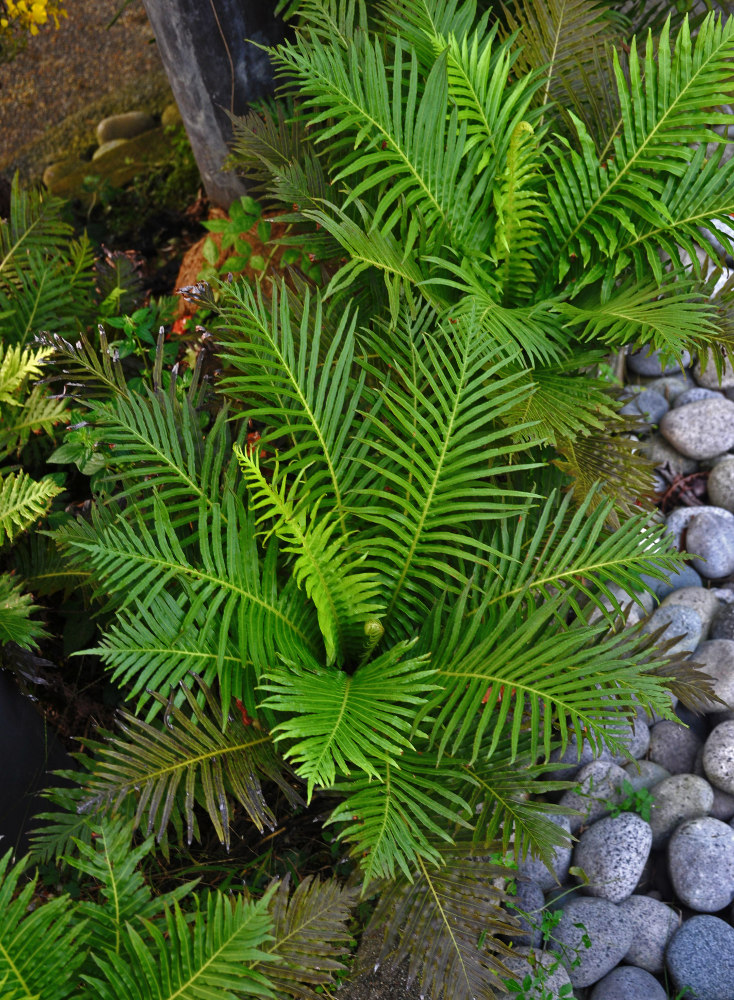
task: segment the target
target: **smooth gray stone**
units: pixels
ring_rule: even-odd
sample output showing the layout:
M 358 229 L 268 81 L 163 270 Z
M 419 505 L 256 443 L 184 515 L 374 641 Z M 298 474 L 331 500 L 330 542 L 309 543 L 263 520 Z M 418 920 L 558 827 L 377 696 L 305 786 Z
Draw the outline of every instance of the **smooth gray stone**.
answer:
M 507 958 L 503 957 L 502 961 L 514 977 L 516 982 L 521 983 L 529 973 L 537 984 L 528 992 L 522 994 L 522 996 L 539 1000 L 557 1000 L 563 987 L 569 985 L 571 981 L 562 963 L 552 953 L 523 947 L 514 948 L 515 955 Z M 541 978 L 535 970 L 538 965 L 545 971 Z M 516 992 L 507 996 L 517 996 Z
M 714 639 L 701 643 L 692 658 L 699 665 L 701 669 L 713 679 L 712 685 L 714 693 L 724 704 L 709 699 L 707 711 L 722 711 L 734 709 L 734 641 L 729 639 Z
M 718 917 L 707 915 L 696 915 L 685 922 L 673 936 L 668 946 L 666 954 L 666 965 L 676 991 L 688 987 L 691 992 L 686 993 L 686 1000 L 731 1000 L 734 995 L 734 928 Z
M 550 814 L 543 817 L 561 827 L 569 837 L 567 846 L 560 845 L 553 852 L 552 870 L 550 870 L 540 858 L 532 858 L 529 853 L 518 865 L 518 875 L 530 880 L 539 885 L 543 892 L 548 892 L 565 882 L 568 874 L 572 853 L 572 845 L 570 840 L 571 828 L 569 816 L 561 814 Z
M 627 776 L 627 780 L 634 790 L 651 789 L 662 781 L 670 776 L 670 771 L 653 761 L 642 759 L 626 763 L 624 767 Z
M 729 822 L 734 816 L 734 796 L 726 793 L 714 787 L 714 800 L 711 808 L 709 811 L 709 815 L 724 822 Z
M 680 548 L 683 530 L 687 528 L 693 518 L 703 513 L 715 514 L 727 520 L 734 525 L 734 514 L 723 508 L 710 505 L 689 507 L 678 507 L 673 509 L 665 520 L 666 532 L 673 537 L 676 547 Z
M 730 795 L 734 795 L 734 721 L 725 721 L 716 726 L 709 735 L 704 746 L 702 763 L 707 778 L 713 786 Z
M 113 149 L 127 145 L 128 140 L 123 138 L 118 138 L 106 141 L 95 150 L 92 156 L 92 162 L 105 155 Z
M 641 574 L 640 579 L 651 588 L 654 594 L 661 600 L 676 590 L 683 588 L 702 587 L 702 579 L 689 563 L 679 571 L 669 576 L 666 581 L 659 580 L 647 574 Z
M 715 912 L 729 905 L 734 899 L 734 829 L 721 821 L 708 816 L 683 821 L 673 833 L 668 844 L 668 870 L 677 896 L 687 907 L 700 912 Z
M 129 139 L 156 127 L 156 122 L 148 113 L 140 111 L 134 111 L 106 117 L 100 121 L 96 130 L 98 145 L 102 145 L 112 140 L 119 139 Z
M 595 985 L 591 993 L 590 1000 L 667 1000 L 667 994 L 661 985 L 648 971 L 632 966 L 620 966 L 613 970 Z
M 633 931 L 630 948 L 624 957 L 624 961 L 652 973 L 659 973 L 663 971 L 665 949 L 669 940 L 680 924 L 680 917 L 673 909 L 657 899 L 641 895 L 632 895 L 620 904 L 620 909 Z
M 690 608 L 698 614 L 702 622 L 703 636 L 707 635 L 712 621 L 720 607 L 720 602 L 712 592 L 699 586 L 677 588 L 662 600 L 660 607 L 666 607 L 678 605 Z
M 657 376 L 676 373 L 689 366 L 691 361 L 690 354 L 685 350 L 681 352 L 680 362 L 675 360 L 669 361 L 664 365 L 661 360 L 661 352 L 652 350 L 649 344 L 627 355 L 627 364 L 631 371 L 643 376 Z
M 678 374 L 649 378 L 640 383 L 644 388 L 653 389 L 661 394 L 671 403 L 682 393 L 691 388 L 695 388 L 696 384 L 692 377 L 686 372 L 682 373 L 678 370 Z
M 686 532 L 685 545 L 687 552 L 694 556 L 692 563 L 695 569 L 706 579 L 719 579 L 729 576 L 734 570 L 734 524 L 718 515 L 707 513 L 702 513 L 691 519 Z
M 719 506 L 730 511 L 734 511 L 734 457 L 727 456 L 716 464 L 709 474 L 707 482 L 708 495 L 712 504 Z
M 719 398 L 706 399 L 670 410 L 663 417 L 660 422 L 660 432 L 676 450 L 687 456 L 698 460 L 710 458 L 728 451 L 734 444 L 734 403 L 721 395 Z
M 602 608 L 618 617 L 620 610 L 624 615 L 625 625 L 631 627 L 652 613 L 655 603 L 653 596 L 647 591 L 643 590 L 639 592 L 628 592 L 616 584 L 611 584 L 608 588 L 614 600 L 604 596 L 601 601 Z M 588 624 L 595 624 L 603 619 L 603 612 L 599 606 L 593 608 L 587 619 Z
M 722 604 L 714 619 L 711 624 L 710 633 L 710 639 L 719 639 L 734 640 L 734 604 Z
M 649 721 L 643 709 L 638 709 L 634 722 L 626 727 L 628 735 L 622 735 L 621 739 L 630 756 L 636 760 L 642 758 L 647 752 L 650 742 L 650 736 Z M 630 763 L 624 755 L 613 756 L 613 761 L 621 766 Z
M 693 374 L 696 381 L 700 386 L 713 390 L 734 388 L 734 368 L 729 357 L 725 357 L 722 374 L 720 378 L 713 360 L 713 354 L 709 350 L 705 367 L 703 369 L 697 360 L 694 367 Z
M 666 642 L 677 637 L 677 641 L 666 651 L 671 655 L 680 652 L 693 652 L 699 644 L 703 636 L 703 624 L 699 615 L 692 609 L 683 605 L 669 605 L 665 607 L 659 607 L 642 627 L 640 631 L 644 634 L 653 633 L 664 627 L 661 639 Z
M 516 893 L 508 907 L 510 912 L 519 919 L 521 928 L 507 938 L 516 945 L 538 948 L 542 942 L 542 913 L 545 901 L 543 891 L 537 883 L 519 876 L 514 880 L 517 887 Z
M 619 903 L 631 895 L 638 883 L 652 846 L 652 831 L 649 824 L 634 812 L 622 812 L 618 816 L 601 819 L 590 826 L 581 836 L 575 848 L 573 863 L 584 871 L 590 882 L 582 887 L 582 892 L 592 896 Z
M 621 415 L 640 417 L 650 424 L 657 424 L 670 407 L 669 403 L 662 394 L 653 389 L 644 389 L 634 395 L 619 411 Z
M 552 947 L 567 970 L 574 988 L 588 986 L 597 982 L 617 965 L 628 951 L 632 941 L 633 928 L 618 905 L 603 899 L 585 898 L 571 901 L 563 908 L 561 920 L 555 930 Z M 586 936 L 590 943 L 588 947 L 583 943 Z
M 649 753 L 649 758 L 667 769 L 671 775 L 688 773 L 692 773 L 696 755 L 703 742 L 697 735 L 682 725 L 668 720 L 663 720 L 652 727 L 650 733 L 651 737 Z
M 580 815 L 570 816 L 571 832 L 575 834 L 582 825 L 587 825 L 603 817 L 620 799 L 620 789 L 627 776 L 622 768 L 610 761 L 594 761 L 581 768 L 576 776 L 577 788 L 563 793 L 560 802 L 562 806 L 578 810 Z
M 571 734 L 565 751 L 561 753 L 559 748 L 551 752 L 550 762 L 563 765 L 552 771 L 547 772 L 547 777 L 551 780 L 576 780 L 580 769 L 587 764 L 596 760 L 609 761 L 613 759 L 610 750 L 605 746 L 598 752 L 592 747 L 588 740 L 583 741 L 580 753 L 578 747 L 578 743 L 575 734 Z
M 655 432 L 639 442 L 635 447 L 639 448 L 640 452 L 658 467 L 662 466 L 667 464 L 673 472 L 682 475 L 690 474 L 696 471 L 698 467 L 697 461 L 682 454 L 675 449 L 659 432 Z
M 659 848 L 663 846 L 677 826 L 684 820 L 707 815 L 714 803 L 714 791 L 710 784 L 704 779 L 693 774 L 677 774 L 664 779 L 652 789 L 654 801 L 651 811 L 650 821 L 653 837 L 653 848 Z
M 704 399 L 717 397 L 719 395 L 718 391 L 698 386 L 688 389 L 683 392 L 673 401 L 672 406 L 676 408 L 685 405 L 689 403 L 698 402 Z

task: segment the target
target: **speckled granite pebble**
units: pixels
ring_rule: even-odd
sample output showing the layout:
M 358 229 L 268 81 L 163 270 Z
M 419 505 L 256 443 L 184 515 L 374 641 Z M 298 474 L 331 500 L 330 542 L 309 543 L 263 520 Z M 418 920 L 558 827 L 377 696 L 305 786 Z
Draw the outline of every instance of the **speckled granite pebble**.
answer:
M 658 424 L 660 420 L 669 409 L 670 405 L 663 395 L 652 389 L 645 389 L 634 394 L 631 398 L 620 410 L 621 415 L 639 417 L 651 424 Z
M 734 831 L 726 824 L 709 816 L 683 821 L 673 833 L 668 844 L 668 869 L 677 897 L 687 906 L 697 911 L 713 913 L 731 904 L 734 899 Z
M 635 790 L 643 788 L 650 789 L 670 776 L 670 771 L 653 761 L 642 759 L 628 762 L 624 767 L 627 776 L 627 780 Z
M 654 800 L 650 816 L 650 824 L 653 836 L 653 847 L 658 848 L 664 845 L 675 828 L 684 820 L 707 815 L 713 804 L 714 792 L 710 784 L 704 779 L 693 774 L 676 774 L 663 780 L 652 789 Z
M 713 701 L 709 702 L 707 711 L 720 711 L 728 709 L 734 709 L 734 641 L 727 639 L 715 639 L 701 643 L 695 653 L 693 658 L 703 671 L 713 679 L 712 687 L 715 694 L 724 704 Z
M 617 816 L 598 820 L 582 833 L 574 851 L 573 864 L 583 870 L 589 881 L 588 885 L 583 885 L 582 890 L 586 894 L 618 903 L 629 897 L 637 885 L 652 846 L 652 831 L 650 825 L 634 812 L 622 812 Z
M 680 407 L 689 403 L 696 402 L 709 398 L 714 398 L 719 395 L 717 391 L 702 387 L 697 387 L 686 390 L 676 397 L 672 404 L 675 407 Z
M 730 358 L 726 357 L 724 361 L 723 369 L 720 377 L 714 362 L 712 353 L 709 351 L 704 368 L 697 361 L 693 370 L 693 374 L 696 381 L 700 386 L 713 390 L 734 388 L 734 370 Z
M 674 722 L 668 720 L 664 720 L 655 724 L 651 729 L 651 738 L 649 754 L 649 758 L 664 767 L 672 774 L 692 773 L 693 766 L 699 749 L 702 745 L 702 741 L 690 730 Z
M 632 966 L 619 966 L 608 974 L 594 986 L 590 996 L 590 1000 L 667 1000 L 667 994 L 661 985 L 648 971 Z
M 734 444 L 734 403 L 722 396 L 716 398 L 706 399 L 669 410 L 660 421 L 660 432 L 673 447 L 684 455 L 699 460 L 713 457 L 729 450 Z
M 685 539 L 685 547 L 687 552 L 694 556 L 691 563 L 697 572 L 707 579 L 717 580 L 728 576 L 734 572 L 734 525 L 730 520 L 709 512 L 704 512 L 692 518 L 687 528 Z
M 734 512 L 734 456 L 728 456 L 716 464 L 709 474 L 707 482 L 708 495 L 711 503 Z
M 577 788 L 563 793 L 559 803 L 565 807 L 579 810 L 580 815 L 569 816 L 571 832 L 575 834 L 583 824 L 589 824 L 602 817 L 610 810 L 610 803 L 619 801 L 621 786 L 627 776 L 625 771 L 616 764 L 606 761 L 594 761 L 580 769 L 575 779 L 578 783 Z
M 704 746 L 702 763 L 706 776 L 713 786 L 729 794 L 734 795 L 734 721 L 725 721 L 716 726 L 708 737 Z
M 632 943 L 633 928 L 621 909 L 615 904 L 603 899 L 587 898 L 571 901 L 562 909 L 562 917 L 554 933 L 555 937 L 552 946 L 566 968 L 574 988 L 592 985 L 613 969 L 623 958 Z M 587 948 L 584 943 L 585 938 L 591 943 Z M 577 959 L 579 964 L 572 968 Z
M 664 582 L 646 574 L 641 574 L 641 580 L 648 585 L 656 596 L 661 600 L 676 590 L 681 588 L 702 587 L 701 576 L 687 563 L 678 573 L 671 574 Z
M 677 605 L 688 607 L 698 614 L 702 622 L 702 635 L 706 635 L 714 618 L 720 607 L 720 602 L 712 592 L 700 586 L 684 586 L 673 591 L 661 601 L 661 607 L 667 607 Z
M 660 351 L 652 350 L 649 344 L 627 355 L 627 364 L 631 371 L 643 376 L 656 376 L 675 373 L 690 365 L 690 355 L 686 350 L 681 353 L 681 363 L 675 360 L 670 360 L 663 364 Z
M 676 990 L 689 987 L 685 1000 L 731 1000 L 734 996 L 734 929 L 723 920 L 712 915 L 697 915 L 686 921 L 672 937 L 666 952 L 666 965 Z
M 710 631 L 710 639 L 721 639 L 734 640 L 734 604 L 722 604 L 711 624 Z
M 677 637 L 678 641 L 667 651 L 671 655 L 676 652 L 693 652 L 703 637 L 703 624 L 700 617 L 692 608 L 681 605 L 672 604 L 665 607 L 659 607 L 642 627 L 642 633 L 653 633 L 664 627 L 663 637 L 666 641 Z
M 511 913 L 519 919 L 522 928 L 507 938 L 515 944 L 530 947 L 539 947 L 542 941 L 542 931 L 541 926 L 543 905 L 545 901 L 543 891 L 537 883 L 519 876 L 515 879 L 516 887 L 516 893 L 509 908 Z
M 723 508 L 710 505 L 683 507 L 674 508 L 666 518 L 666 530 L 674 539 L 676 546 L 680 548 L 682 532 L 689 524 L 693 518 L 703 513 L 712 513 L 720 516 L 734 524 L 734 513 L 728 511 Z
M 620 904 L 620 909 L 633 931 L 632 942 L 628 951 L 624 957 L 625 962 L 657 974 L 663 970 L 665 948 L 670 938 L 680 925 L 680 916 L 670 907 L 656 899 L 641 895 L 632 895 Z

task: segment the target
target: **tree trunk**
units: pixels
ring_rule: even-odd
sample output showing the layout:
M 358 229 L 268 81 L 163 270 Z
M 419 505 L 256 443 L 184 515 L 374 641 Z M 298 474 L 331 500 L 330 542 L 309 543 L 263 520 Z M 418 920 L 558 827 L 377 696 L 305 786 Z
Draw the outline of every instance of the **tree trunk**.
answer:
M 256 46 L 276 44 L 283 36 L 283 25 L 273 17 L 275 0 L 143 0 L 172 90 L 180 111 L 208 198 L 225 209 L 246 191 L 243 179 L 221 169 L 232 139 L 232 128 L 227 112 L 242 115 L 253 100 L 273 91 L 273 74 L 268 55 Z

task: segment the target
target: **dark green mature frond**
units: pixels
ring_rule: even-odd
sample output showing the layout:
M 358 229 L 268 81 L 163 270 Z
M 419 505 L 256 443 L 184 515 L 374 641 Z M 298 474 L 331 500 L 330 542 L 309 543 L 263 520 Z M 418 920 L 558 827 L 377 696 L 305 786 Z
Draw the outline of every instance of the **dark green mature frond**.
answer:
M 360 33 L 349 48 L 324 44 L 320 39 L 300 40 L 277 51 L 276 62 L 298 80 L 304 108 L 309 109 L 312 126 L 325 123 L 318 133 L 318 142 L 329 143 L 335 183 L 355 176 L 358 180 L 350 189 L 346 205 L 372 191 L 380 194 L 373 226 L 390 233 L 409 210 L 418 213 L 436 248 L 449 237 L 469 246 L 480 220 L 478 209 L 485 197 L 486 182 L 474 175 L 480 151 L 465 155 L 466 123 L 459 123 L 457 108 L 449 103 L 445 55 L 439 57 L 421 88 L 417 87 L 421 68 L 417 56 L 397 37 L 392 67 L 388 77 L 380 40 Z M 374 87 L 370 81 L 389 80 L 391 84 Z
M 342 960 L 352 937 L 349 927 L 352 907 L 356 905 L 358 898 L 358 889 L 341 886 L 336 879 L 321 880 L 308 875 L 295 888 L 289 899 L 290 878 L 281 881 L 272 896 L 270 906 L 273 941 L 263 949 L 278 958 L 279 963 L 267 966 L 267 977 L 276 989 L 298 1000 L 318 1000 L 322 994 L 319 988 L 332 985 L 337 974 L 346 968 Z
M 251 997 L 269 997 L 273 995 L 267 976 L 255 967 L 274 960 L 264 949 L 271 940 L 271 919 L 268 912 L 270 892 L 255 902 L 214 892 L 208 895 L 191 914 L 182 912 L 178 904 L 166 908 L 164 925 L 160 927 L 149 922 L 135 926 L 128 923 L 120 952 L 108 952 L 92 955 L 98 970 L 83 977 L 96 1000 L 118 1000 L 122 997 L 134 997 L 138 1000 L 235 1000 L 244 995 Z
M 12 181 L 9 218 L 5 220 L 0 219 L 0 282 L 15 281 L 32 253 L 48 253 L 54 250 L 65 250 L 73 231 L 70 224 L 62 220 L 60 211 L 64 202 L 37 188 L 23 190 L 17 173 Z
M 516 0 L 511 9 L 503 7 L 509 32 L 518 33 L 515 44 L 519 49 L 515 69 L 520 75 L 535 72 L 542 78 L 537 100 L 542 108 L 554 102 L 559 113 L 568 119 L 566 109 L 571 109 L 591 128 L 601 133 L 618 114 L 618 106 L 614 100 L 612 81 L 611 46 L 619 40 L 619 26 L 614 24 L 605 5 L 597 0 L 547 0 L 541 4 L 529 0 Z
M 530 851 L 552 867 L 554 850 L 559 846 L 570 846 L 570 836 L 556 823 L 547 817 L 565 812 L 564 808 L 543 798 L 549 793 L 574 787 L 573 782 L 549 779 L 547 772 L 556 768 L 557 764 L 537 764 L 529 753 L 521 752 L 513 761 L 510 740 L 502 740 L 489 759 L 479 758 L 465 770 L 474 783 L 470 804 L 476 816 L 473 838 L 476 851 L 493 842 L 499 843 L 503 854 L 512 849 L 519 860 Z M 523 735 L 521 742 L 529 743 L 527 737 Z
M 225 720 L 211 691 L 199 681 L 206 708 L 202 707 L 188 688 L 183 688 L 187 712 L 168 702 L 164 726 L 153 726 L 126 712 L 121 712 L 121 736 L 114 737 L 98 752 L 94 773 L 87 783 L 92 803 L 105 802 L 115 810 L 129 794 L 136 797 L 135 826 L 141 824 L 145 816 L 147 833 L 155 832 L 160 842 L 174 813 L 183 817 L 187 828 L 187 839 L 190 844 L 194 835 L 194 804 L 199 801 L 206 809 L 221 842 L 229 847 L 230 839 L 229 826 L 232 800 L 239 802 L 260 831 L 274 827 L 275 818 L 262 796 L 260 777 L 276 782 L 292 802 L 299 799 L 283 776 L 269 735 L 252 720 L 246 725 L 236 713 Z M 156 700 L 165 705 L 165 699 L 154 693 Z
M 269 694 L 262 704 L 265 708 L 290 713 L 290 718 L 277 724 L 273 730 L 275 741 L 298 741 L 285 748 L 285 756 L 297 763 L 296 771 L 307 782 L 309 800 L 315 785 L 332 786 L 337 772 L 348 775 L 354 767 L 374 779 L 382 780 L 386 760 L 394 762 L 407 750 L 412 749 L 410 736 L 416 712 L 432 689 L 432 670 L 427 667 L 425 656 L 411 657 L 409 651 L 414 643 L 402 641 L 371 661 L 361 664 L 352 675 L 332 669 L 310 668 L 287 660 L 284 666 L 269 673 L 260 688 Z
M 364 622 L 377 616 L 384 606 L 378 600 L 377 576 L 360 568 L 366 556 L 347 543 L 339 530 L 338 513 L 321 510 L 319 502 L 313 502 L 297 476 L 289 485 L 286 474 L 280 472 L 277 462 L 271 476 L 265 477 L 256 456 L 248 455 L 236 446 L 235 450 L 249 489 L 250 509 L 260 514 L 256 523 L 267 526 L 267 536 L 273 531 L 283 543 L 281 551 L 295 557 L 291 569 L 292 577 L 315 604 L 326 651 L 327 666 L 337 662 L 340 667 L 357 644 L 364 641 Z
M 16 536 L 28 528 L 35 520 L 44 516 L 53 498 L 64 491 L 49 475 L 38 481 L 33 480 L 31 476 L 22 470 L 16 473 L 8 473 L 0 479 L 0 545 L 6 537 L 11 543 Z
M 654 489 L 653 464 L 640 453 L 635 442 L 624 433 L 631 429 L 627 422 L 617 419 L 617 434 L 613 422 L 607 430 L 577 437 L 573 440 L 558 438 L 556 445 L 559 457 L 553 460 L 554 464 L 572 480 L 574 503 L 579 504 L 588 499 L 590 511 L 609 500 L 614 504 L 607 516 L 609 527 L 620 528 L 620 513 L 629 518 L 642 510 L 652 510 Z
M 243 282 L 224 287 L 219 311 L 227 329 L 219 334 L 225 359 L 238 373 L 223 380 L 224 392 L 247 403 L 243 415 L 266 423 L 260 439 L 263 448 L 270 449 L 270 443 L 276 443 L 280 461 L 294 474 L 304 471 L 312 501 L 321 500 L 322 510 L 334 509 L 345 535 L 347 498 L 357 471 L 352 430 L 363 392 L 365 376 L 357 372 L 354 364 L 356 315 L 347 310 L 329 340 L 325 333 L 321 302 L 318 298 L 312 307 L 307 295 L 297 330 L 292 320 L 286 288 L 274 289 L 270 307 Z
M 8 415 L 6 426 L 0 430 L 0 449 L 17 452 L 27 444 L 32 434 L 42 432 L 52 436 L 57 425 L 66 419 L 66 408 L 65 401 L 51 398 L 43 387 L 37 386 L 26 396 L 22 408 Z
M 252 661 L 243 661 L 233 640 L 228 641 L 223 655 L 218 648 L 216 638 L 203 627 L 207 612 L 203 609 L 198 619 L 185 624 L 186 610 L 170 594 L 163 592 L 155 600 L 136 601 L 132 608 L 119 612 L 114 623 L 110 625 L 93 651 L 111 671 L 110 678 L 121 686 L 128 700 L 136 699 L 136 713 L 146 708 L 145 720 L 149 722 L 161 711 L 162 703 L 150 697 L 153 690 L 167 698 L 170 694 L 179 706 L 184 700 L 183 690 L 177 686 L 187 682 L 190 674 L 197 674 L 209 687 L 218 682 L 221 691 L 229 693 L 230 698 L 243 700 L 252 711 L 254 703 L 254 678 Z
M 28 856 L 31 863 L 51 864 L 75 851 L 77 842 L 92 844 L 92 828 L 99 815 L 85 804 L 86 795 L 82 783 L 92 766 L 91 757 L 76 753 L 75 758 L 80 765 L 80 770 L 62 770 L 53 772 L 55 778 L 61 781 L 57 784 L 49 785 L 38 794 L 49 804 L 45 810 L 34 815 L 34 826 L 29 836 L 30 844 Z
M 90 947 L 100 954 L 110 951 L 119 956 L 129 925 L 140 919 L 152 919 L 160 913 L 163 907 L 184 896 L 195 883 L 184 884 L 169 893 L 153 895 L 140 870 L 141 861 L 153 850 L 153 836 L 137 846 L 132 846 L 133 824 L 119 818 L 102 817 L 94 825 L 93 841 L 75 840 L 75 854 L 63 860 L 95 882 L 99 895 L 96 901 L 83 901 L 78 905 L 76 918 L 85 921 Z
M 79 971 L 86 954 L 87 928 L 76 917 L 67 895 L 44 901 L 43 905 L 31 907 L 38 878 L 24 882 L 19 889 L 26 865 L 25 860 L 11 867 L 11 850 L 0 859 L 0 981 L 5 977 L 4 993 L 15 993 L 24 1000 L 41 996 L 46 1000 L 63 1000 L 77 996 Z
M 242 116 L 232 116 L 233 138 L 229 160 L 232 165 L 246 170 L 248 186 L 255 194 L 267 192 L 274 176 L 279 174 L 291 164 L 300 161 L 306 141 L 303 118 L 295 107 L 288 107 L 283 101 L 261 102 L 257 111 L 253 110 Z
M 27 588 L 39 597 L 62 592 L 67 597 L 74 591 L 81 591 L 86 585 L 91 573 L 80 568 L 72 569 L 58 548 L 54 540 L 37 532 L 31 532 L 15 543 L 10 554 L 10 561 L 14 570 Z
M 364 887 L 374 879 L 393 879 L 401 873 L 411 880 L 415 868 L 424 862 L 437 867 L 443 863 L 440 845 L 453 845 L 456 830 L 471 826 L 472 815 L 468 800 L 467 785 L 471 791 L 472 782 L 460 764 L 446 757 L 439 763 L 435 754 L 425 751 L 406 750 L 395 763 L 386 756 L 383 760 L 381 782 L 369 777 L 352 777 L 348 783 L 337 783 L 336 789 L 345 795 L 344 801 L 334 810 L 328 822 L 339 824 L 339 838 L 349 842 L 364 874 Z M 453 789 L 463 787 L 464 795 Z
M 231 638 L 243 663 L 251 660 L 258 672 L 272 664 L 276 651 L 298 658 L 320 657 L 321 645 L 315 614 L 292 580 L 280 587 L 276 575 L 274 541 L 261 561 L 256 541 L 254 519 L 246 513 L 241 503 L 230 491 L 220 504 L 200 504 L 197 523 L 198 553 L 183 548 L 166 509 L 159 501 L 155 501 L 153 526 L 97 513 L 93 527 L 80 522 L 60 529 L 54 536 L 68 554 L 71 566 L 92 570 L 95 593 L 108 596 L 117 611 L 135 607 L 138 601 L 152 602 L 165 591 L 172 594 L 184 612 L 183 632 L 197 622 L 204 649 L 210 642 L 216 647 L 219 665 L 229 653 Z M 225 706 L 229 702 L 229 692 L 223 688 L 221 694 Z
M 49 634 L 39 622 L 33 620 L 31 616 L 40 609 L 34 604 L 31 595 L 23 592 L 23 586 L 6 573 L 1 573 L 0 578 L 0 646 L 9 642 L 13 642 L 26 649 L 37 647 L 37 640 Z
M 533 438 L 556 447 L 560 438 L 575 440 L 579 436 L 602 431 L 615 416 L 616 410 L 607 384 L 594 376 L 582 374 L 579 370 L 598 364 L 603 358 L 601 352 L 591 352 L 574 354 L 567 361 L 548 366 L 536 366 L 529 372 L 522 374 L 521 380 L 531 386 L 533 391 L 505 416 L 504 421 L 514 430 L 523 424 L 530 425 L 530 430 L 516 432 L 515 437 L 520 442 Z
M 386 0 L 380 7 L 381 13 L 389 27 L 397 30 L 404 39 L 410 43 L 420 57 L 423 64 L 430 67 L 445 46 L 442 42 L 452 34 L 460 40 L 474 30 L 479 38 L 484 34 L 489 16 L 487 12 L 477 21 L 477 0 Z
M 482 851 L 474 856 L 459 857 L 435 871 L 420 863 L 413 881 L 399 881 L 386 889 L 379 901 L 370 926 L 383 937 L 382 960 L 388 958 L 397 965 L 408 960 L 408 982 L 419 980 L 421 992 L 431 996 L 445 995 L 453 1000 L 492 1000 L 505 995 L 502 979 L 507 974 L 501 963 L 503 957 L 511 957 L 512 951 L 498 940 L 499 935 L 516 933 L 517 921 L 502 908 L 510 899 L 503 887 L 511 872 L 505 867 L 490 862 Z
M 119 395 L 128 396 L 128 391 L 125 376 L 116 350 L 109 346 L 105 332 L 100 325 L 99 330 L 99 351 L 82 334 L 74 344 L 57 334 L 41 334 L 36 339 L 38 343 L 52 352 L 47 363 L 58 369 L 43 380 L 45 384 L 54 385 L 60 383 L 57 395 L 68 395 L 74 398 L 87 397 L 97 400 Z
M 439 593 L 449 585 L 463 586 L 465 561 L 485 562 L 490 549 L 476 543 L 476 530 L 482 523 L 511 515 L 523 506 L 527 493 L 508 489 L 503 478 L 507 472 L 529 468 L 516 462 L 517 446 L 510 442 L 512 432 L 501 424 L 503 417 L 533 391 L 514 375 L 503 377 L 508 358 L 500 356 L 477 325 L 469 320 L 440 328 L 433 337 L 426 334 L 412 370 L 395 369 L 396 381 L 387 380 L 379 393 L 380 409 L 365 420 L 363 441 L 372 452 L 360 462 L 375 474 L 362 506 L 356 511 L 366 524 L 379 526 L 380 534 L 366 530 L 367 565 L 377 570 L 385 581 L 386 608 L 384 618 L 388 631 L 404 621 L 420 620 Z M 529 429 L 527 423 L 513 429 L 519 431 Z
M 540 252 L 545 283 L 564 278 L 575 254 L 587 265 L 594 249 L 604 257 L 613 257 L 623 240 L 625 231 L 635 238 L 638 225 L 663 226 L 667 214 L 660 198 L 667 179 L 660 175 L 660 162 L 664 159 L 667 174 L 686 178 L 690 156 L 689 144 L 721 141 L 711 127 L 729 121 L 723 114 L 711 110 L 727 100 L 726 93 L 732 74 L 730 59 L 734 22 L 708 17 L 693 43 L 685 23 L 679 33 L 672 53 L 667 29 L 661 34 L 656 54 L 649 39 L 642 65 L 635 45 L 630 52 L 629 83 L 615 58 L 616 87 L 620 99 L 622 128 L 612 141 L 613 150 L 604 164 L 600 162 L 593 142 L 582 123 L 577 121 L 576 132 L 580 153 L 560 144 L 547 154 L 552 175 L 548 187 L 548 237 Z

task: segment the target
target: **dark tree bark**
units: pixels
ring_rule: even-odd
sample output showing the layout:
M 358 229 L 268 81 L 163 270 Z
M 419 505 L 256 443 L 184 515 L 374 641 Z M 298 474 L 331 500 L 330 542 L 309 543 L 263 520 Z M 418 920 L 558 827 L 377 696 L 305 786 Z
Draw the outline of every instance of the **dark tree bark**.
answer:
M 268 55 L 257 45 L 272 45 L 283 38 L 283 25 L 273 17 L 275 0 L 143 0 L 173 92 L 181 114 L 209 199 L 224 208 L 245 192 L 245 183 L 233 173 L 222 171 L 221 166 L 229 151 L 232 131 L 228 113 L 243 114 L 251 101 L 273 91 L 273 74 Z

